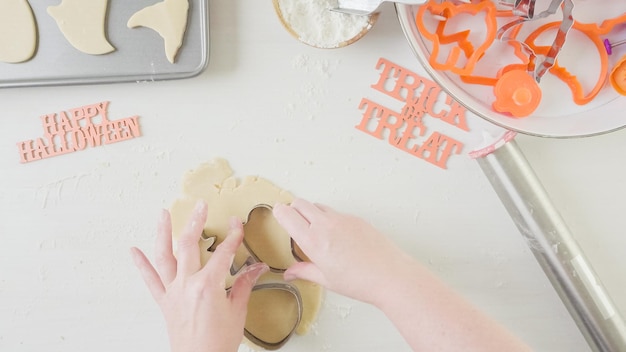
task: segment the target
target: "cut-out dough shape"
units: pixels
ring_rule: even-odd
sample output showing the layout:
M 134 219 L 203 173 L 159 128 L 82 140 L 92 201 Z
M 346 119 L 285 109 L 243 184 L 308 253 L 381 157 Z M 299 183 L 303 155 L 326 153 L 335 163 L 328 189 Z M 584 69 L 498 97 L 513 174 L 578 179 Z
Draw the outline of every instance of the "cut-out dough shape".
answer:
M 188 14 L 189 4 L 188 0 L 165 0 L 161 2 L 147 7 L 135 13 L 129 20 L 127 24 L 128 28 L 133 28 L 141 26 L 149 28 L 157 32 L 163 38 L 167 60 L 173 64 L 179 49 L 182 46 L 184 34 L 186 30 Z
M 27 0 L 0 0 L 0 61 L 11 63 L 19 63 L 29 60 L 35 52 L 37 41 L 37 28 L 35 19 L 33 15 L 32 10 Z
M 218 244 L 222 242 L 228 233 L 230 216 L 236 216 L 244 222 L 252 208 L 259 204 L 289 203 L 294 199 L 292 195 L 262 178 L 249 176 L 241 181 L 233 177 L 233 172 L 226 160 L 216 159 L 211 162 L 202 165 L 186 174 L 183 181 L 183 198 L 175 201 L 171 208 L 173 235 L 176 240 L 186 224 L 197 201 L 202 198 L 208 205 L 208 214 L 204 229 L 204 237 L 216 236 Z M 296 334 L 302 335 L 308 332 L 316 318 L 319 311 L 324 290 L 320 285 L 296 279 L 292 284 L 297 287 L 301 295 L 303 311 L 300 323 L 296 329 Z M 285 321 L 258 321 L 258 326 L 251 327 L 258 336 L 281 335 L 292 323 L 286 314 Z M 293 261 L 289 240 L 268 236 L 267 240 L 277 247 L 274 253 L 286 257 L 279 261 L 288 262 Z M 212 254 L 208 249 L 214 243 L 200 239 L 201 263 L 206 263 Z M 282 274 L 278 273 L 268 272 L 259 279 L 258 284 L 273 282 L 282 282 Z M 250 255 L 242 244 L 237 253 L 235 262 L 241 264 Z M 259 316 L 253 312 L 263 311 L 264 306 L 258 306 L 252 301 L 248 307 L 249 315 Z M 281 305 L 288 308 L 294 303 L 289 301 Z M 228 288 L 232 283 L 232 278 L 227 283 Z M 280 236 L 280 231 L 271 231 Z
M 92 55 L 100 55 L 110 53 L 116 49 L 108 42 L 105 33 L 105 29 L 108 0 L 63 0 L 60 5 L 47 7 L 48 14 L 55 19 L 58 26 L 61 31 L 70 44 L 80 51 Z

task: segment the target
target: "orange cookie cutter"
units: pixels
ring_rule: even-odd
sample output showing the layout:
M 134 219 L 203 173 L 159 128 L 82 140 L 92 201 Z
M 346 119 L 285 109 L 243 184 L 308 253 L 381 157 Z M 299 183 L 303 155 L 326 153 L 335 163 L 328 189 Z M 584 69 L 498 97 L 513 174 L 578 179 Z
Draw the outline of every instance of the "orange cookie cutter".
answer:
M 469 75 L 473 71 L 477 61 L 482 57 L 485 52 L 491 45 L 495 39 L 497 30 L 496 13 L 497 11 L 495 5 L 490 1 L 484 1 L 477 3 L 464 3 L 456 5 L 449 2 L 437 3 L 432 0 L 419 7 L 416 17 L 416 24 L 421 34 L 433 43 L 433 50 L 428 61 L 434 69 L 452 72 L 459 75 Z M 485 23 L 487 30 L 485 41 L 475 48 L 473 43 L 468 39 L 471 30 L 464 30 L 448 35 L 444 34 L 447 21 L 439 21 L 434 32 L 429 31 L 424 24 L 423 19 L 428 10 L 432 16 L 442 16 L 449 19 L 460 14 L 468 14 L 474 16 L 485 10 Z M 457 42 L 458 46 L 451 48 L 444 63 L 437 61 L 442 45 L 452 44 Z M 462 54 L 466 60 L 466 64 L 458 68 L 457 64 Z
M 615 91 L 622 95 L 626 95 L 626 54 L 620 60 L 614 67 L 610 75 L 610 82 Z
M 461 75 L 460 78 L 464 83 L 482 85 L 495 86 L 498 81 L 503 74 L 509 71 L 516 70 L 532 70 L 530 59 L 527 53 L 528 50 L 522 42 L 515 40 L 521 30 L 522 26 L 517 26 L 510 29 L 510 36 L 507 38 L 506 43 L 513 48 L 514 56 L 520 59 L 520 63 L 511 64 L 503 67 L 497 72 L 496 77 L 482 76 L 471 74 L 465 75 Z M 496 17 L 518 17 L 513 14 L 511 10 L 503 11 L 499 10 L 496 15 Z
M 496 98 L 492 105 L 493 109 L 500 112 L 506 112 L 517 118 L 528 116 L 535 111 L 541 102 L 542 92 L 537 81 L 524 69 L 517 69 L 506 72 L 502 75 L 494 87 L 494 94 Z

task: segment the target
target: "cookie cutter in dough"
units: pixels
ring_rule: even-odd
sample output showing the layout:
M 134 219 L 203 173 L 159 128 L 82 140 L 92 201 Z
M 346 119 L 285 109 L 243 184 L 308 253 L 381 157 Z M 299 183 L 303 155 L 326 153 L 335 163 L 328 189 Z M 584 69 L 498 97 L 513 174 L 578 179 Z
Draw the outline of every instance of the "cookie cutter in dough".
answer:
M 262 290 L 279 290 L 291 294 L 296 303 L 297 316 L 295 316 L 293 327 L 290 330 L 283 338 L 277 341 L 268 341 L 258 336 L 247 327 L 244 327 L 244 336 L 254 344 L 268 350 L 276 350 L 280 348 L 292 337 L 301 321 L 303 313 L 303 301 L 300 293 L 297 287 L 288 283 L 282 282 L 269 282 L 255 285 L 252 290 L 253 293 Z M 272 206 L 265 204 L 257 204 L 251 209 L 243 223 L 244 229 L 244 236 L 243 243 L 249 255 L 243 264 L 237 268 L 233 262 L 230 269 L 231 275 L 235 275 L 247 267 L 257 263 L 267 263 L 261 259 L 252 247 L 246 237 L 245 227 L 250 225 L 250 222 L 254 215 L 261 211 L 267 211 L 272 212 Z M 308 259 L 297 245 L 294 240 L 290 237 L 290 247 L 293 258 L 297 261 L 303 261 Z M 203 232 L 200 238 L 207 243 L 208 251 L 215 251 L 216 236 L 210 236 Z M 267 265 L 273 273 L 281 273 L 286 272 L 287 268 L 273 266 Z M 229 287 L 226 292 L 231 292 Z
M 287 342 L 293 335 L 302 318 L 303 312 L 302 298 L 298 289 L 294 286 L 287 283 L 277 282 L 270 283 L 256 284 L 252 290 L 253 293 L 260 290 L 278 290 L 286 292 L 294 297 L 297 307 L 297 314 L 293 326 L 285 337 L 275 342 L 265 340 L 255 335 L 248 327 L 244 327 L 244 336 L 254 344 L 268 350 L 277 350 L 287 343 Z
M 253 247 L 245 234 L 244 236 L 243 243 L 250 255 L 250 256 L 244 265 L 248 264 L 249 265 L 248 261 L 253 260 L 252 264 L 255 263 L 262 262 L 268 264 L 270 271 L 277 273 L 283 273 L 288 269 L 270 265 L 265 261 L 258 256 L 256 251 L 251 247 Z M 246 219 L 244 223 L 244 234 L 246 233 L 245 229 L 247 225 L 249 225 L 253 216 L 261 211 L 269 211 L 271 214 L 273 207 L 267 204 L 256 204 L 251 210 L 248 214 Z M 295 260 L 300 262 L 308 260 L 304 254 L 294 240 L 290 236 L 290 250 L 292 255 Z
M 257 263 L 263 263 L 267 264 L 271 271 L 277 273 L 284 273 L 288 268 L 282 268 L 270 265 L 260 258 L 254 250 L 252 249 L 250 244 L 245 235 L 244 236 L 243 243 L 247 250 L 250 256 L 248 258 L 240 267 L 231 266 L 230 272 L 233 276 L 244 267 Z M 293 257 L 297 262 L 309 261 L 309 260 L 294 240 L 290 237 L 290 250 Z M 273 208 L 270 205 L 261 203 L 254 206 L 248 214 L 245 221 L 243 222 L 244 228 L 244 234 L 246 225 L 250 222 L 251 217 L 260 210 L 269 211 L 271 212 Z M 209 235 L 202 231 L 201 238 L 210 252 L 214 251 L 217 240 L 216 236 Z

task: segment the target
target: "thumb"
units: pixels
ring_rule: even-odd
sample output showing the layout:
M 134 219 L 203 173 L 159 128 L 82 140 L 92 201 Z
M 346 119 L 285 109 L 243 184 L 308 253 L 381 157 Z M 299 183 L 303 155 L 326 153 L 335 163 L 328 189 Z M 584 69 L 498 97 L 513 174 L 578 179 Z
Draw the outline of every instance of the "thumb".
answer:
M 328 283 L 324 275 L 318 267 L 314 264 L 310 262 L 297 262 L 285 271 L 284 276 L 285 281 L 292 281 L 296 279 L 300 279 L 310 281 L 321 285 L 328 288 Z
M 238 310 L 246 310 L 248 302 L 252 289 L 261 275 L 267 272 L 269 268 L 265 263 L 257 263 L 244 268 L 236 278 L 230 292 L 230 298 L 231 300 Z

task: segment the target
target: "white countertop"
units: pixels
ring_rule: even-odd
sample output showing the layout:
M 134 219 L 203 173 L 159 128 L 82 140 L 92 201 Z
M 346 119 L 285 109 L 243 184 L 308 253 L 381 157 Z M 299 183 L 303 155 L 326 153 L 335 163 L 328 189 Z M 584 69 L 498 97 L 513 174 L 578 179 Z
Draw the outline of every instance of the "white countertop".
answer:
M 392 7 L 387 5 L 371 32 L 350 47 L 328 50 L 310 48 L 291 37 L 281 26 L 270 1 L 213 0 L 210 5 L 210 62 L 207 70 L 195 78 L 176 81 L 83 86 L 0 89 L 0 227 L 0 351 L 168 351 L 168 344 L 161 315 L 131 262 L 128 249 L 135 245 L 152 252 L 158 211 L 181 195 L 180 180 L 186 171 L 218 156 L 228 160 L 238 176 L 258 175 L 297 195 L 367 218 L 476 305 L 512 330 L 538 351 L 589 351 L 585 342 L 476 162 L 464 154 L 451 157 L 446 171 L 355 129 L 363 113 L 357 107 L 362 98 L 377 99 L 382 95 L 371 88 L 380 73 L 374 68 L 380 56 L 424 75 L 405 40 Z M 626 147 L 626 130 L 586 139 L 554 140 L 519 135 L 516 139 L 622 314 L 626 314 L 626 284 L 621 268 L 626 267 L 625 205 L 626 169 L 622 154 Z M 108 100 L 111 120 L 139 114 L 143 136 L 135 139 L 25 164 L 19 163 L 16 142 L 41 136 L 40 115 Z M 328 293 L 313 332 L 289 342 L 284 351 L 406 351 L 410 350 L 384 316 L 371 307 Z

